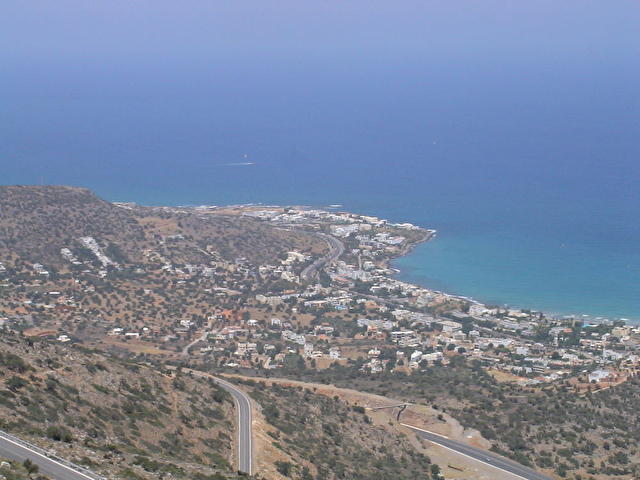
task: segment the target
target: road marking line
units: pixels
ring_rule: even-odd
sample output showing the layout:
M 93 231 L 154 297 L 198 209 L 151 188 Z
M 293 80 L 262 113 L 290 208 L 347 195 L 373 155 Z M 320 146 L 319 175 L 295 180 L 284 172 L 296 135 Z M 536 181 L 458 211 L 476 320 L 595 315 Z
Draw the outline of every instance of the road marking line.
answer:
M 20 443 L 14 441 L 1 434 L 0 433 L 0 438 L 17 446 L 23 449 L 33 453 L 40 457 L 45 459 L 62 467 L 66 469 L 75 474 L 80 475 L 91 480 L 96 480 L 96 478 L 87 475 L 68 466 L 61 463 L 26 446 Z
M 449 450 L 463 456 L 476 461 L 483 464 L 494 468 L 519 478 L 523 480 L 531 480 L 517 474 L 504 469 L 498 466 L 481 460 L 459 451 L 445 445 L 443 445 L 432 440 L 426 439 L 424 440 L 430 441 L 435 444 L 441 447 Z M 446 438 L 445 436 L 403 423 L 402 425 L 410 428 Z
M 417 427 L 408 424 L 402 423 L 400 424 L 403 426 L 408 427 L 413 429 L 422 431 L 426 433 L 432 434 L 446 439 L 450 439 L 450 438 L 444 435 L 440 434 Z
M 253 455 L 252 434 L 253 428 L 252 407 L 251 402 L 252 401 L 248 400 L 249 422 L 249 429 L 250 427 L 249 436 L 249 475 L 253 474 L 252 473 L 253 465 Z

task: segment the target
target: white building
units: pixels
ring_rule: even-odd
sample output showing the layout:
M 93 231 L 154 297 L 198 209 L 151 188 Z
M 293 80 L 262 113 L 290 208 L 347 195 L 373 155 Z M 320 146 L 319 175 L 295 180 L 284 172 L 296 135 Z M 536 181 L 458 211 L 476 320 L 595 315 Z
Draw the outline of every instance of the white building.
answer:
M 600 370 L 600 369 L 592 372 L 588 375 L 588 379 L 590 383 L 598 383 L 608 379 L 611 377 L 611 372 L 604 370 Z
M 445 320 L 437 322 L 442 326 L 442 330 L 444 333 L 448 333 L 450 334 L 458 331 L 462 329 L 462 324 L 461 324 L 457 322 L 446 320 Z

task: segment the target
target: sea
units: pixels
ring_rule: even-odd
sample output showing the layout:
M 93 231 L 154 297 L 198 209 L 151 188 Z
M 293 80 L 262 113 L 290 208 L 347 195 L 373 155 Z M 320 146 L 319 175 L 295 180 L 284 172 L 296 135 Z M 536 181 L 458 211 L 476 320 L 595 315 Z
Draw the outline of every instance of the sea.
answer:
M 412 11 L 373 1 L 380 13 L 360 2 L 319 2 L 313 6 L 292 2 L 286 19 L 272 6 L 248 2 L 261 12 L 248 11 L 247 4 L 218 7 L 199 2 L 188 12 L 168 2 L 115 2 L 121 10 L 64 1 L 46 11 L 47 23 L 34 20 L 19 2 L 12 2 L 0 41 L 3 73 L 0 77 L 0 184 L 68 184 L 88 187 L 105 199 L 150 205 L 261 204 L 328 206 L 436 229 L 438 236 L 393 263 L 400 279 L 487 303 L 567 315 L 640 321 L 640 43 L 630 18 L 640 10 L 634 2 L 607 5 L 589 1 L 516 6 L 511 2 L 469 2 L 469 12 L 450 2 L 408 2 Z

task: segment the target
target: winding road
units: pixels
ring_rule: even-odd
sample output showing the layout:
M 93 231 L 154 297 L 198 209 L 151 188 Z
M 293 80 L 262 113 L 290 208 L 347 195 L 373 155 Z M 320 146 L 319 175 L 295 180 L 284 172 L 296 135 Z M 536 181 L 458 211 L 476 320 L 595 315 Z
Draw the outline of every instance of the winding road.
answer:
M 471 446 L 465 443 L 457 441 L 441 435 L 421 429 L 417 427 L 402 423 L 402 425 L 411 429 L 416 432 L 419 436 L 436 444 L 484 464 L 503 471 L 525 480 L 553 480 L 552 478 L 515 462 L 507 459 L 492 452 Z
M 251 401 L 248 395 L 231 383 L 218 377 L 202 372 L 190 369 L 183 369 L 183 372 L 191 374 L 197 377 L 209 378 L 216 382 L 217 384 L 231 394 L 236 407 L 237 417 L 237 451 L 236 455 L 237 459 L 237 470 L 251 475 L 253 472 L 253 451 L 252 428 L 252 414 Z
M 303 281 L 310 281 L 315 277 L 320 269 L 324 268 L 324 266 L 330 264 L 338 259 L 344 252 L 345 247 L 343 243 L 333 236 L 321 233 L 316 234 L 325 240 L 326 240 L 329 246 L 329 252 L 322 257 L 316 260 L 310 265 L 305 268 L 301 273 L 300 276 Z
M 224 389 L 232 395 L 236 408 L 238 417 L 237 448 L 237 452 L 238 470 L 251 475 L 253 470 L 252 420 L 251 402 L 248 396 L 243 392 L 230 383 L 216 377 L 213 379 Z

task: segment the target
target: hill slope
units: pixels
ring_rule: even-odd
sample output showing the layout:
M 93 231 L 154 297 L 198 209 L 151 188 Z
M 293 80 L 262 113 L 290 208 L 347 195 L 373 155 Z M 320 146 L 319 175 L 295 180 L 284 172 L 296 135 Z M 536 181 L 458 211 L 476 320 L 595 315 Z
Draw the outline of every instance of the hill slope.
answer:
M 79 237 L 91 236 L 112 242 L 126 238 L 127 242 L 121 242 L 129 254 L 134 252 L 134 247 L 145 240 L 145 233 L 134 215 L 127 211 L 97 197 L 87 189 L 61 186 L 1 186 L 0 191 L 0 251 L 6 255 L 13 253 L 26 260 L 48 263 L 61 263 L 60 249 L 74 244 Z
M 307 250 L 325 247 L 316 238 L 308 234 L 277 229 L 253 219 L 236 215 L 224 215 L 192 208 L 147 207 L 114 204 L 101 199 L 87 189 L 63 186 L 0 186 L 0 261 L 16 259 L 58 268 L 66 263 L 60 250 L 67 247 L 80 261 L 92 256 L 80 239 L 91 236 L 105 254 L 115 263 L 136 264 L 149 262 L 144 250 L 161 251 L 164 256 L 175 263 L 196 263 L 209 262 L 213 257 L 228 260 L 243 257 L 255 264 L 272 262 L 281 254 L 292 249 Z
M 226 478 L 231 475 L 234 428 L 233 404 L 229 395 L 211 382 L 162 371 L 77 347 L 56 345 L 45 341 L 26 340 L 17 335 L 0 332 L 0 428 L 21 437 L 76 463 L 100 472 L 108 478 L 133 478 L 148 479 L 163 478 L 169 472 L 173 478 Z

